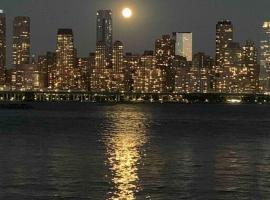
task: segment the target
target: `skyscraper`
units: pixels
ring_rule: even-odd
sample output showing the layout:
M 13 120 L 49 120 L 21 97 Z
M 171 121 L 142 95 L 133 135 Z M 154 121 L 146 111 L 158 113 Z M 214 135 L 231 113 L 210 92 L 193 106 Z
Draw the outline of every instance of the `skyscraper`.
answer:
M 73 33 L 72 29 L 60 29 L 58 30 L 57 39 L 57 46 L 56 55 L 57 65 L 56 63 L 55 89 L 64 90 L 66 90 L 75 89 L 74 74 L 74 69 L 75 59 L 74 57 L 75 53 L 74 44 Z
M 259 80 L 260 78 L 260 83 L 261 91 L 265 93 L 266 92 L 270 92 L 270 21 L 266 22 L 264 22 L 262 28 L 260 46 L 260 75 Z
M 56 69 L 56 62 L 57 64 L 56 60 L 57 56 L 55 52 L 47 52 L 46 57 L 47 62 L 48 76 L 48 89 L 50 90 L 54 89 L 55 85 Z
M 133 91 L 134 87 L 134 79 L 136 70 L 139 69 L 139 64 L 140 56 L 138 55 L 134 55 L 131 53 L 126 53 L 126 55 L 124 57 L 124 63 L 125 83 L 125 91 L 129 92 Z
M 141 57 L 139 61 L 139 63 L 134 75 L 134 92 L 139 93 L 160 93 L 162 90 L 162 69 L 156 67 L 156 59 L 155 55 L 153 51 L 145 51 L 143 55 Z
M 15 18 L 13 22 L 13 64 L 15 67 L 19 67 L 21 65 L 26 64 L 30 64 L 30 18 L 28 17 L 22 16 L 15 17 Z
M 156 40 L 155 45 L 155 55 L 157 63 L 157 67 L 162 70 L 162 91 L 159 92 L 172 92 L 174 89 L 175 80 L 174 82 L 175 75 L 175 71 L 173 68 L 173 60 L 175 56 L 175 40 L 169 35 L 163 35 L 161 39 Z
M 214 64 L 214 60 L 209 56 L 204 53 L 201 52 L 194 54 L 192 67 L 197 84 L 197 90 L 194 92 L 206 93 L 208 92 L 212 92 L 213 86 L 213 77 L 214 73 L 213 72 Z
M 243 71 L 245 76 L 243 88 L 243 92 L 246 93 L 254 93 L 258 92 L 259 80 L 259 67 L 257 57 L 257 51 L 255 43 L 252 41 L 246 41 L 246 43 L 242 48 L 242 53 Z
M 2 87 L 5 83 L 5 77 L 6 59 L 6 18 L 4 13 L 3 10 L 0 10 L 0 87 Z
M 191 32 L 175 32 L 177 33 L 173 33 L 173 38 L 175 41 L 175 55 L 176 55 L 188 58 L 187 59 L 187 61 L 192 61 L 193 51 L 193 37 Z
M 113 52 L 113 62 L 112 60 L 113 66 L 113 70 L 118 73 L 122 73 L 123 71 L 123 43 L 119 41 L 117 41 L 114 43 Z
M 223 73 L 224 87 L 222 92 L 229 93 L 242 93 L 242 88 L 240 87 L 240 83 L 242 80 L 241 76 L 242 64 L 242 49 L 239 43 L 237 42 L 230 42 L 227 46 L 225 50 L 224 65 Z
M 233 41 L 233 26 L 231 21 L 227 20 L 221 20 L 223 21 L 219 21 L 216 26 L 216 65 L 219 67 L 223 67 L 224 63 L 225 53 L 225 51 L 229 43 Z
M 110 77 L 111 69 L 108 68 L 106 63 L 106 46 L 104 42 L 100 41 L 101 42 L 97 42 L 96 48 L 95 59 L 95 65 L 92 72 L 91 77 L 91 90 L 94 92 L 108 92 L 109 90 Z
M 112 65 L 113 69 L 111 79 L 111 87 L 112 91 L 119 92 L 121 91 L 122 93 L 124 90 L 124 64 L 123 59 L 124 55 L 123 50 L 123 43 L 119 41 L 117 41 L 114 43 L 113 50 Z
M 229 44 L 233 41 L 233 25 L 231 21 L 227 20 L 222 20 L 217 23 L 216 28 L 216 60 L 215 79 L 214 83 L 216 92 L 225 92 L 226 90 L 226 73 L 224 68 L 225 62 L 225 53 Z
M 105 44 L 106 48 L 106 56 L 107 58 L 111 57 L 112 53 L 113 45 L 113 41 L 112 34 L 113 36 L 112 19 L 112 11 L 110 10 L 98 10 L 97 13 L 97 35 L 97 42 L 102 42 Z

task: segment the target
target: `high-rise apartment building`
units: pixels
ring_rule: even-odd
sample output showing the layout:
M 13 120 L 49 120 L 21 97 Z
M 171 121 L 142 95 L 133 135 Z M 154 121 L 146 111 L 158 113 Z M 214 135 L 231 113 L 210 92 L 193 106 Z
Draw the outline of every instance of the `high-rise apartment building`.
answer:
M 106 50 L 106 45 L 104 42 L 100 41 L 101 42 L 97 42 L 96 48 L 95 59 L 95 65 L 92 72 L 91 77 L 91 90 L 94 92 L 108 92 L 110 87 L 110 77 L 111 69 L 107 67 Z
M 109 58 L 110 58 L 112 54 L 113 44 L 113 34 L 112 15 L 112 11 L 110 10 L 98 10 L 97 13 L 96 31 L 97 31 L 96 37 L 97 42 L 102 42 L 105 44 L 106 50 L 106 57 Z
M 242 85 L 243 89 L 243 93 L 255 93 L 259 92 L 259 75 L 260 67 L 258 63 L 257 54 L 257 50 L 254 42 L 252 41 L 246 41 L 245 45 L 242 48 L 242 58 L 243 68 L 242 70 L 245 76 L 245 77 L 243 80 L 244 84 Z
M 42 77 L 42 80 L 45 82 L 41 83 L 44 85 L 44 88 L 48 88 L 48 72 L 47 57 L 46 55 L 42 55 L 38 56 L 37 64 L 38 68 L 38 70 L 39 70 Z
M 135 55 L 131 53 L 126 53 L 126 55 L 124 57 L 124 74 L 125 81 L 124 79 L 125 85 L 125 91 L 128 92 L 132 92 L 134 88 L 134 79 L 136 70 L 139 68 L 139 63 L 140 57 L 139 55 Z
M 156 67 L 156 59 L 155 55 L 153 51 L 145 51 L 143 55 L 141 57 L 137 68 L 134 75 L 134 83 L 133 88 L 134 86 L 134 92 L 139 93 L 160 93 L 162 90 L 162 69 Z
M 231 21 L 227 20 L 220 20 L 216 25 L 216 67 L 215 72 L 216 76 L 215 81 L 215 91 L 218 92 L 225 92 L 226 90 L 226 73 L 224 68 L 225 62 L 225 53 L 230 43 L 233 42 L 233 25 Z
M 58 30 L 57 39 L 56 62 L 56 70 L 54 87 L 55 89 L 64 90 L 68 90 L 75 89 L 75 75 L 74 70 L 75 60 L 74 56 L 75 56 L 74 42 L 73 33 L 72 29 L 60 29 Z
M 259 78 L 260 80 L 260 84 L 261 92 L 266 93 L 266 92 L 269 93 L 270 91 L 270 21 L 267 21 L 263 23 L 261 34 L 260 47 L 260 74 Z
M 56 70 L 56 65 L 57 61 L 56 60 L 57 56 L 55 52 L 47 52 L 46 57 L 48 73 L 48 88 L 49 90 L 53 90 L 55 86 Z
M 176 55 L 188 58 L 187 59 L 187 61 L 192 61 L 193 55 L 193 36 L 191 32 L 177 32 L 173 33 L 173 38 L 175 41 L 175 55 Z
M 224 67 L 225 51 L 229 43 L 233 41 L 233 25 L 231 21 L 227 20 L 221 20 L 223 21 L 219 21 L 216 26 L 216 65 L 220 67 Z
M 0 88 L 4 86 L 5 84 L 5 78 L 6 60 L 6 18 L 4 13 L 3 10 L 0 10 Z
M 196 90 L 193 92 L 205 93 L 209 92 L 213 92 L 214 84 L 214 74 L 215 76 L 214 69 L 214 59 L 211 57 L 205 54 L 205 53 L 200 52 L 193 55 L 192 70 L 194 74 L 194 76 L 196 80 Z
M 175 40 L 169 35 L 163 35 L 161 39 L 156 40 L 155 45 L 155 54 L 157 63 L 157 67 L 161 70 L 162 70 L 162 91 L 159 92 L 172 92 L 174 89 L 175 79 L 174 81 L 175 75 L 175 71 L 173 67 L 173 60 L 175 56 Z
M 20 16 L 19 17 L 15 17 L 15 18 L 13 22 L 13 63 L 14 67 L 18 67 L 21 65 L 26 64 L 30 64 L 30 57 L 31 59 L 30 52 L 30 17 Z
M 123 61 L 124 56 L 123 47 L 123 43 L 119 41 L 116 41 L 114 44 L 113 48 L 112 65 L 111 83 L 110 90 L 116 92 L 124 92 L 125 89 L 124 84 L 124 59 Z
M 242 49 L 239 43 L 235 42 L 230 42 L 227 46 L 225 50 L 224 64 L 223 69 L 223 73 L 224 87 L 222 91 L 222 92 L 229 93 L 241 93 L 240 80 L 241 82 L 240 76 L 242 68 Z

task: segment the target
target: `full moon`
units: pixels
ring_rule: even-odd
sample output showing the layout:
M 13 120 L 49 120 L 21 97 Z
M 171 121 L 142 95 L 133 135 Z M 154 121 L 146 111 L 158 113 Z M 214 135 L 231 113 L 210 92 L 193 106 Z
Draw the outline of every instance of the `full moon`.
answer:
M 122 10 L 122 14 L 124 18 L 130 18 L 132 15 L 132 10 L 129 8 L 125 8 Z

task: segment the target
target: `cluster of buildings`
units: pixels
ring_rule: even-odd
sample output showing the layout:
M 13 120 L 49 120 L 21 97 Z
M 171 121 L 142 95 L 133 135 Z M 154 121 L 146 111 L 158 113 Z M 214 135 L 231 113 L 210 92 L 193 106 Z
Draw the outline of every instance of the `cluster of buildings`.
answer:
M 0 9 L 0 90 L 36 91 L 89 91 L 99 93 L 198 93 L 270 93 L 270 22 L 265 22 L 262 27 L 262 37 L 259 51 L 253 41 L 247 41 L 243 44 L 234 41 L 232 21 L 226 20 L 219 21 L 216 26 L 216 54 L 214 58 L 201 52 L 193 54 L 193 34 L 189 32 L 176 32 L 162 36 L 156 40 L 154 50 L 146 51 L 141 55 L 129 53 L 124 53 L 124 44 L 120 41 L 113 41 L 112 10 L 101 10 L 97 11 L 96 40 L 96 50 L 87 57 L 78 57 L 74 42 L 73 29 L 59 29 L 57 33 L 57 42 L 55 52 L 48 52 L 35 58 L 31 56 L 30 24 L 30 18 L 21 16 L 13 18 L 13 26 L 12 67 L 7 67 L 6 54 L 6 20 L 5 13 Z

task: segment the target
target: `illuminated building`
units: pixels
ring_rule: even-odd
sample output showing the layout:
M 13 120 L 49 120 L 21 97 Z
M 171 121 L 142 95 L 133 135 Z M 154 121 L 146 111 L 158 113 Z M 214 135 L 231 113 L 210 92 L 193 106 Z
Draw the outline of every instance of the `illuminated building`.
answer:
M 77 58 L 77 66 L 75 72 L 76 70 L 76 88 L 79 90 L 88 90 L 88 87 L 90 87 L 89 82 L 88 84 L 89 79 L 88 79 L 90 68 L 89 64 L 90 61 L 88 57 L 84 57 L 86 58 Z
M 225 54 L 226 49 L 228 46 L 233 40 L 233 25 L 231 21 L 227 20 L 221 20 L 223 21 L 219 21 L 216 26 L 216 85 L 216 91 L 219 92 L 225 92 L 226 90 L 226 86 L 224 74 Z
M 95 69 L 95 63 L 96 65 L 95 61 L 96 55 L 95 53 L 90 53 L 89 55 L 89 59 L 88 70 L 86 72 L 86 87 L 88 91 L 91 91 L 91 79 L 93 71 L 94 67 Z
M 187 61 L 186 57 L 178 56 L 176 56 L 174 60 L 174 65 L 176 70 L 175 81 L 175 92 L 178 93 L 188 93 L 192 92 L 191 85 L 192 80 L 191 71 L 191 66 L 190 66 L 188 61 Z
M 112 11 L 110 10 L 98 10 L 97 13 L 97 21 L 96 28 L 97 33 L 96 37 L 97 41 L 95 42 L 102 42 L 105 44 L 106 50 L 106 55 L 107 59 L 111 57 L 113 45 L 113 41 L 112 34 L 113 36 L 112 18 Z
M 269 93 L 270 91 L 270 21 L 267 21 L 263 23 L 261 35 L 260 46 L 260 82 L 261 92 L 265 93 L 265 92 Z
M 41 55 L 43 56 L 38 56 L 38 64 L 37 62 L 38 68 L 43 77 L 44 82 L 43 84 L 45 88 L 48 88 L 48 71 L 47 56 L 45 56 Z
M 21 65 L 30 63 L 30 18 L 28 17 L 20 16 L 15 18 L 13 22 L 13 64 L 15 68 L 20 66 Z
M 157 67 L 162 71 L 162 78 L 161 91 L 158 92 L 172 92 L 174 91 L 174 87 L 175 79 L 174 81 L 175 75 L 175 70 L 173 67 L 173 61 L 175 54 L 175 43 L 174 39 L 172 39 L 170 35 L 163 35 L 161 39 L 156 40 L 155 45 L 155 54 L 157 63 Z
M 106 50 L 106 46 L 104 42 L 98 42 L 96 46 L 95 61 L 95 65 L 92 72 L 91 77 L 91 91 L 96 92 L 109 92 L 110 90 L 110 77 L 111 69 L 107 67 Z
M 223 73 L 224 87 L 222 91 L 222 92 L 229 93 L 241 93 L 242 88 L 240 87 L 240 83 L 242 79 L 240 75 L 242 68 L 242 49 L 239 43 L 233 42 L 232 42 L 227 45 L 225 52 L 224 64 Z
M 55 86 L 56 74 L 56 63 L 57 63 L 56 59 L 57 57 L 55 52 L 47 52 L 46 56 L 48 75 L 48 88 L 49 90 L 53 90 Z
M 138 68 L 135 70 L 134 79 L 134 83 L 133 87 L 135 93 L 160 93 L 162 90 L 162 71 L 159 67 L 158 69 L 156 63 L 156 58 L 153 52 L 154 51 L 145 51 L 143 57 L 142 55 L 138 64 Z
M 216 65 L 222 67 L 224 64 L 225 55 L 225 51 L 229 43 L 233 41 L 233 26 L 231 21 L 227 20 L 221 20 L 223 21 L 219 21 L 216 26 Z
M 213 92 L 214 88 L 214 78 L 215 74 L 214 67 L 214 61 L 211 57 L 206 55 L 206 54 L 200 52 L 195 54 L 194 55 L 192 65 L 192 70 L 194 73 L 194 74 L 196 81 L 196 89 L 192 92 L 203 93 Z
M 114 92 L 124 92 L 124 71 L 123 52 L 123 46 L 122 42 L 118 41 L 117 40 L 114 44 L 113 48 L 112 67 L 113 67 L 112 70 L 111 77 L 110 90 Z
M 12 88 L 13 90 L 30 91 L 34 91 L 43 90 L 44 88 L 44 77 L 43 73 L 39 70 L 38 66 L 36 63 L 32 63 L 30 64 L 26 64 L 20 65 L 15 69 L 17 70 L 13 70 L 12 75 Z
M 173 38 L 175 41 L 175 55 L 182 56 L 187 58 L 187 61 L 192 61 L 193 53 L 193 42 L 192 33 L 190 32 L 176 32 L 174 33 L 173 34 Z
M 257 61 L 257 51 L 254 42 L 248 40 L 242 48 L 239 43 L 233 42 L 229 43 L 225 51 L 224 67 L 223 74 L 225 86 L 223 92 L 228 93 L 256 93 L 258 90 L 258 83 L 259 69 Z
M 246 43 L 242 48 L 242 56 L 243 68 L 242 70 L 245 76 L 244 75 L 243 85 L 241 86 L 243 89 L 243 93 L 255 93 L 259 91 L 259 71 L 260 69 L 257 58 L 257 50 L 254 42 L 250 41 L 246 41 Z
M 180 56 L 176 56 L 174 60 L 174 64 L 176 72 L 175 81 L 175 92 L 178 93 L 205 93 L 212 92 L 213 84 L 213 74 L 214 62 L 212 58 L 200 52 L 194 55 L 192 63 L 188 62 L 185 57 Z
M 75 54 L 74 44 L 73 33 L 71 29 L 60 29 L 58 30 L 57 41 L 56 60 L 57 62 L 56 67 L 56 71 L 54 87 L 56 89 L 62 90 L 66 90 L 75 89 L 75 74 L 74 70 L 75 60 L 74 56 Z
M 124 57 L 124 79 L 125 91 L 128 92 L 132 92 L 134 88 L 134 83 L 135 73 L 138 68 L 139 68 L 139 64 L 140 56 L 138 55 L 134 55 L 131 53 L 126 53 L 126 55 Z
M 3 10 L 0 10 L 0 88 L 4 86 L 5 84 L 5 78 L 6 60 L 6 18 L 4 13 Z

